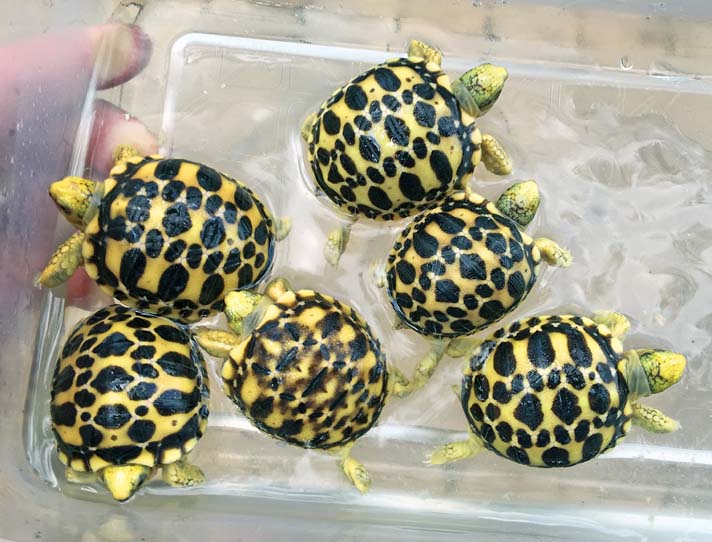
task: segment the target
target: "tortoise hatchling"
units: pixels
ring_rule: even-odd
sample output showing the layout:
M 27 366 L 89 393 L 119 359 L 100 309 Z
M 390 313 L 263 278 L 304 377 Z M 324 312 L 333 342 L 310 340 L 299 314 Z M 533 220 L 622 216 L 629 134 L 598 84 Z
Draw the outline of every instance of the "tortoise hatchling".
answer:
M 84 265 L 88 274 L 107 293 L 122 303 L 156 314 L 167 316 L 183 322 L 194 321 L 222 309 L 224 294 L 231 290 L 252 287 L 269 273 L 273 258 L 275 240 L 286 234 L 289 225 L 274 220 L 263 204 L 249 188 L 205 165 L 181 159 L 164 159 L 156 155 L 140 158 L 131 147 L 120 147 L 116 154 L 117 163 L 103 184 L 76 177 L 68 177 L 50 185 L 50 195 L 70 223 L 80 229 L 59 247 L 37 281 L 41 286 L 54 287 L 66 281 L 80 265 Z
M 60 354 L 52 381 L 51 396 L 51 420 L 61 462 L 67 467 L 66 476 L 69 481 L 86 483 L 98 479 L 118 501 L 128 500 L 161 466 L 163 480 L 173 486 L 193 486 L 205 480 L 199 468 L 188 463 L 186 457 L 204 433 L 209 413 L 209 390 L 203 357 L 200 350 L 181 326 L 166 318 L 138 313 L 127 307 L 111 305 L 96 312 L 78 324 L 69 335 Z
M 454 357 L 462 356 L 467 350 L 467 341 L 450 341 L 455 338 L 467 336 L 492 324 L 514 309 L 524 300 L 535 283 L 542 258 L 549 264 L 565 267 L 571 264 L 572 258 L 569 252 L 547 238 L 532 239 L 519 228 L 531 221 L 541 200 L 536 182 L 526 181 L 511 185 L 495 204 L 476 194 L 459 192 L 450 195 L 441 203 L 419 214 L 400 234 L 390 252 L 379 284 L 386 287 L 389 300 L 401 323 L 434 340 L 434 347 L 421 362 L 411 380 L 409 392 L 422 387 L 434 371 L 445 352 Z
M 407 58 L 396 58 L 367 70 L 337 90 L 303 123 L 302 134 L 308 146 L 308 158 L 317 188 L 353 219 L 358 216 L 384 221 L 407 217 L 419 212 L 463 184 L 481 158 L 488 170 L 498 174 L 509 174 L 511 165 L 500 144 L 490 135 L 481 135 L 474 119 L 487 112 L 499 96 L 507 77 L 506 69 L 487 64 L 471 69 L 454 82 L 441 70 L 442 57 L 439 51 L 415 39 L 410 44 Z M 326 259 L 335 265 L 344 249 L 351 225 L 331 231 L 325 250 Z
M 265 297 L 248 292 L 231 292 L 226 298 L 226 313 L 232 332 L 202 328 L 197 331 L 197 341 L 211 355 L 226 358 L 221 373 L 226 393 L 257 428 L 275 438 L 303 448 L 339 452 L 343 472 L 361 492 L 367 491 L 371 482 L 367 469 L 349 454 L 353 443 L 377 423 L 390 389 L 403 385 L 400 374 L 387 366 L 386 359 L 379 342 L 373 335 L 368 325 L 353 308 L 327 295 L 310 290 L 292 291 L 284 280 L 276 280 L 268 286 Z
M 664 433 L 678 430 L 679 424 L 655 408 L 638 403 L 639 398 L 663 391 L 680 380 L 687 362 L 682 355 L 668 351 L 651 349 L 623 351 L 621 340 L 630 327 L 628 321 L 621 314 L 606 312 L 591 319 L 572 315 L 531 317 L 521 320 L 497 331 L 473 350 L 462 380 L 460 399 L 470 427 L 470 440 L 446 445 L 434 452 L 429 460 L 435 465 L 465 458 L 485 448 L 520 464 L 542 467 L 563 467 L 585 462 L 614 447 L 628 432 L 632 421 L 653 432 Z

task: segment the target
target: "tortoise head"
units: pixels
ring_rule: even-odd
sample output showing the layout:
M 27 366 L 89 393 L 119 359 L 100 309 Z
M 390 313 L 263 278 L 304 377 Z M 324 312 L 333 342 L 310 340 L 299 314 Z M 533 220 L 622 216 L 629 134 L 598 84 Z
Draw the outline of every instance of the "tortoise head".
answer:
M 680 380 L 684 372 L 686 364 L 686 358 L 681 354 L 666 350 L 656 349 L 637 349 L 625 352 L 619 362 L 619 367 L 623 372 L 630 394 L 634 400 L 654 394 L 662 392 Z
M 471 69 L 463 74 L 457 81 L 453 82 L 453 90 L 460 104 L 471 116 L 478 117 L 484 115 L 492 106 L 500 95 L 508 76 L 508 72 L 505 68 L 486 63 Z
M 69 176 L 51 184 L 49 188 L 49 194 L 59 209 L 68 221 L 77 228 L 82 229 L 84 224 L 84 219 L 90 206 L 97 184 L 93 181 L 73 176 Z
M 541 201 L 538 184 L 533 180 L 528 180 L 515 183 L 504 191 L 496 203 L 496 206 L 501 213 L 513 220 L 522 226 L 527 226 L 533 219 L 537 211 Z
M 129 465 L 112 465 L 104 468 L 99 474 L 99 478 L 101 482 L 109 491 L 115 500 L 120 502 L 124 502 L 134 495 L 137 490 L 153 475 L 154 468 L 141 465 L 127 464 Z
M 652 349 L 640 349 L 635 351 L 645 374 L 650 390 L 652 394 L 659 393 L 665 390 L 680 380 L 684 372 L 686 365 L 686 358 L 681 354 L 666 350 Z

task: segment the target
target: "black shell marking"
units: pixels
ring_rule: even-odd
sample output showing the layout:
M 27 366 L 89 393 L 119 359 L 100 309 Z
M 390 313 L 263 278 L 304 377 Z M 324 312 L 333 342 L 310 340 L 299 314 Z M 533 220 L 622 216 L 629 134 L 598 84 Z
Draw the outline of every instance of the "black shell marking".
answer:
M 186 160 L 147 157 L 116 166 L 104 184 L 104 193 L 96 214 L 87 225 L 83 251 L 86 270 L 104 291 L 127 305 L 184 322 L 190 322 L 222 310 L 225 292 L 252 287 L 268 273 L 272 264 L 274 248 L 274 228 L 269 212 L 253 192 L 243 185 L 206 166 Z
M 180 326 L 164 318 L 140 314 L 126 307 L 111 305 L 95 313 L 76 326 L 65 342 L 65 347 L 57 363 L 51 391 L 51 419 L 60 459 L 66 465 L 75 470 L 96 472 L 107 466 L 130 463 L 151 466 L 175 461 L 190 451 L 207 427 L 209 393 L 207 376 L 202 353 Z M 148 344 L 142 339 L 148 332 L 153 337 Z M 100 332 L 93 336 L 88 335 L 100 325 Z M 83 349 L 88 342 L 95 346 Z
M 440 199 L 473 170 L 480 157 L 481 136 L 474 124 L 474 119 L 461 110 L 452 92 L 449 78 L 440 69 L 424 62 L 401 58 L 388 61 L 366 71 L 336 91 L 320 108 L 308 134 L 309 160 L 316 184 L 334 203 L 351 214 L 379 220 L 388 220 L 410 216 Z
M 498 331 L 492 336 L 500 338 L 485 343 L 489 347 L 480 349 L 476 363 L 469 364 L 462 382 L 461 403 L 471 429 L 487 449 L 518 463 L 540 467 L 563 467 L 585 462 L 613 447 L 629 431 L 632 408 L 628 399 L 628 386 L 618 367 L 622 353 L 619 346 L 614 344 L 608 331 L 604 331 L 589 319 L 564 315 L 524 319 Z M 603 369 L 584 380 L 582 373 L 592 362 Z M 585 357 L 579 353 L 583 347 L 589 353 Z M 601 373 L 612 377 L 603 379 Z

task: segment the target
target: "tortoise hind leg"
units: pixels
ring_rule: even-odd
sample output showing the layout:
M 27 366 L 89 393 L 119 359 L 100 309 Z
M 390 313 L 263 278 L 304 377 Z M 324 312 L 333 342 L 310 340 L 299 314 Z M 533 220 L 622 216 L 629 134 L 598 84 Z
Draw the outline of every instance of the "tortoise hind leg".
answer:
M 192 487 L 203 483 L 206 479 L 205 475 L 200 468 L 188 462 L 187 459 L 183 458 L 173 463 L 167 465 L 163 465 L 161 476 L 163 481 L 174 487 Z
M 372 481 L 369 473 L 365 466 L 359 461 L 351 456 L 350 453 L 354 443 L 351 443 L 340 449 L 341 461 L 341 467 L 346 476 L 361 493 L 365 493 L 369 490 Z
M 53 288 L 59 286 L 68 280 L 79 266 L 83 264 L 82 247 L 85 233 L 78 231 L 58 247 L 50 259 L 48 264 L 35 281 L 35 285 Z
M 410 383 L 408 379 L 398 368 L 392 366 L 389 369 L 388 392 L 399 398 L 407 395 L 410 393 Z
M 317 120 L 317 114 L 312 111 L 306 118 L 301 127 L 301 131 L 300 132 L 302 137 L 306 143 L 309 143 L 311 138 L 314 125 Z
M 482 450 L 482 445 L 476 436 L 471 431 L 468 440 L 449 443 L 436 449 L 428 458 L 429 465 L 439 465 L 461 460 L 476 454 Z
M 541 253 L 542 258 L 550 265 L 565 268 L 570 266 L 573 261 L 573 256 L 569 251 L 552 240 L 547 238 L 537 238 L 534 242 L 539 249 Z
M 328 263 L 336 267 L 345 249 L 350 237 L 351 230 L 353 223 L 349 223 L 335 228 L 329 232 L 324 248 L 324 256 Z
M 396 397 L 404 397 L 422 388 L 427 383 L 438 366 L 448 347 L 449 340 L 433 340 L 433 345 L 429 352 L 420 360 L 412 376 L 408 385 L 395 387 L 393 392 Z
M 285 217 L 277 217 L 273 219 L 273 221 L 275 232 L 275 237 L 277 241 L 282 240 L 288 236 L 291 230 L 292 226 L 292 221 L 291 217 Z
M 499 211 L 525 228 L 532 221 L 537 211 L 541 201 L 538 185 L 536 181 L 530 180 L 515 183 L 506 189 L 497 200 L 496 205 Z

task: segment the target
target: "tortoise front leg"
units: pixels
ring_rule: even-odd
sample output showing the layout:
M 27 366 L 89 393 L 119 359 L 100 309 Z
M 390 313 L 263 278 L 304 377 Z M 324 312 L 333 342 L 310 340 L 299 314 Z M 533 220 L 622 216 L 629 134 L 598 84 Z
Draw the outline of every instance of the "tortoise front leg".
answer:
M 134 158 L 143 158 L 136 148 L 128 144 L 119 144 L 111 155 L 116 165 L 127 162 Z
M 193 335 L 196 341 L 206 352 L 212 356 L 220 358 L 227 358 L 231 350 L 240 343 L 240 338 L 231 331 L 227 331 L 199 326 L 193 329 Z
M 98 477 L 96 472 L 88 472 L 78 471 L 69 467 L 65 468 L 65 477 L 68 482 L 76 484 L 88 484 L 96 482 Z
M 192 487 L 204 483 L 206 479 L 205 475 L 201 469 L 187 461 L 187 459 L 183 458 L 173 463 L 165 465 L 163 465 L 161 476 L 163 481 L 174 487 Z
M 488 171 L 497 175 L 509 175 L 512 171 L 512 164 L 510 159 L 500 142 L 489 134 L 482 134 L 482 141 L 481 145 L 482 155 L 482 161 Z
M 441 66 L 442 64 L 442 53 L 436 48 L 418 40 L 411 40 L 408 49 L 408 57 L 417 58 L 422 58 L 427 62 L 431 62 Z
M 632 404 L 633 411 L 632 416 L 632 421 L 637 425 L 653 433 L 668 433 L 676 431 L 680 428 L 679 422 L 667 416 L 657 408 L 646 406 L 636 402 Z
M 35 281 L 35 285 L 52 288 L 56 287 L 67 281 L 79 266 L 83 264 L 82 249 L 85 234 L 80 231 L 74 233 L 71 237 L 61 244 L 52 256 L 48 264 Z

